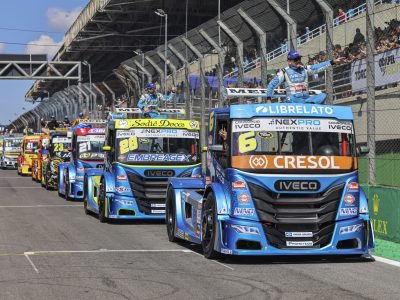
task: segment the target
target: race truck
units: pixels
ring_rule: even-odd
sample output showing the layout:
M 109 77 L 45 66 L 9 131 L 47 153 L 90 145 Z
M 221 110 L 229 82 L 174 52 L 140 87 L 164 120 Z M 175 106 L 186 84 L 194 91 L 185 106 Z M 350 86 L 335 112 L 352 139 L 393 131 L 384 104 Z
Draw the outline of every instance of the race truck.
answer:
M 71 146 L 71 139 L 68 135 L 67 129 L 58 129 L 55 131 L 51 131 L 49 135 L 48 154 L 48 159 L 43 162 L 43 167 L 44 187 L 48 190 L 53 190 L 58 188 L 58 183 L 59 165 L 66 161 L 70 158 L 71 154 L 69 150 Z
M 18 156 L 17 163 L 18 164 L 17 169 L 18 175 L 31 175 L 32 171 L 32 159 L 33 159 L 37 158 L 37 154 L 38 150 L 40 135 L 36 134 L 38 135 L 27 135 L 23 137 L 22 150 L 21 154 Z
M 165 219 L 165 197 L 168 179 L 175 176 L 180 178 L 196 176 L 200 176 L 199 125 L 198 121 L 171 119 L 115 119 L 108 123 L 106 135 L 106 144 L 104 148 L 106 152 L 105 164 L 103 170 L 89 170 L 85 171 L 84 196 L 84 209 L 98 214 L 100 222 L 105 222 L 109 219 Z
M 166 221 L 168 237 L 171 242 L 185 240 L 202 245 L 204 256 L 208 258 L 218 258 L 221 254 L 236 255 L 328 255 L 332 254 L 361 256 L 368 253 L 375 246 L 366 195 L 359 185 L 358 177 L 357 156 L 368 152 L 368 147 L 356 147 L 351 107 L 307 104 L 241 104 L 210 110 L 206 171 L 203 178 L 171 178 L 168 185 L 166 211 Z
M 32 180 L 43 183 L 42 184 L 43 187 L 45 182 L 44 179 L 44 164 L 43 162 L 47 161 L 48 157 L 48 151 L 47 149 L 49 141 L 49 135 L 46 133 L 42 133 L 40 136 L 38 149 L 38 153 L 37 158 L 32 159 Z
M 0 164 L 2 169 L 13 168 L 11 169 L 16 169 L 17 165 L 18 155 L 20 155 L 22 148 L 22 140 L 23 140 L 22 136 L 18 137 L 19 136 L 5 136 L 3 140 L 3 144 L 1 148 L 1 160 Z
M 67 200 L 74 199 L 83 199 L 83 185 L 85 169 L 102 168 L 104 164 L 104 154 L 103 149 L 105 138 L 105 121 L 96 125 L 93 124 L 86 128 L 77 128 L 72 131 L 72 145 L 70 161 L 59 165 L 59 186 L 58 191 L 60 196 L 65 196 Z M 100 127 L 93 127 L 95 126 L 102 126 Z

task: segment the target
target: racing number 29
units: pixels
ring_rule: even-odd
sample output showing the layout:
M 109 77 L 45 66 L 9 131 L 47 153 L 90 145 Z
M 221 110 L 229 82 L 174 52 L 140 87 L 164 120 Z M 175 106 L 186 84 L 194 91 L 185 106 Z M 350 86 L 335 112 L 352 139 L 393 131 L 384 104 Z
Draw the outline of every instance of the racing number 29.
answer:
M 119 145 L 120 149 L 120 154 L 124 154 L 130 151 L 132 151 L 138 149 L 138 142 L 137 137 L 130 137 L 129 139 L 125 139 L 120 141 Z

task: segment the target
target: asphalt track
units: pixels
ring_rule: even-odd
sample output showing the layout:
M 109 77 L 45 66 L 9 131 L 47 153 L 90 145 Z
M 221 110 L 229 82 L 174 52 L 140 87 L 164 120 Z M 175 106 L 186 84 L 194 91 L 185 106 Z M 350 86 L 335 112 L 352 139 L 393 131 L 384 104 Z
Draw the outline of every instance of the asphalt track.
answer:
M 400 267 L 389 265 L 378 261 L 313 257 L 309 258 L 228 258 L 218 261 L 204 259 L 198 247 L 186 244 L 172 244 L 168 242 L 165 226 L 162 222 L 138 222 L 102 224 L 95 217 L 85 215 L 81 203 L 68 201 L 58 197 L 56 192 L 46 191 L 28 177 L 18 177 L 15 171 L 0 171 L 0 299 L 226 299 L 400 299 Z

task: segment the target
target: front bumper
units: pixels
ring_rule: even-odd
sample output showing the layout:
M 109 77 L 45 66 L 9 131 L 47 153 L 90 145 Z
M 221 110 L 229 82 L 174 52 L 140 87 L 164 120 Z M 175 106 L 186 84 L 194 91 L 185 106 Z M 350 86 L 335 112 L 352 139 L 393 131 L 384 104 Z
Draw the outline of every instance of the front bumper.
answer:
M 328 245 L 322 248 L 318 248 L 294 247 L 290 246 L 283 249 L 274 247 L 268 242 L 261 223 L 247 220 L 239 219 L 231 217 L 219 216 L 219 242 L 215 250 L 224 254 L 257 256 L 270 255 L 358 255 L 369 254 L 372 249 L 373 241 L 368 241 L 370 238 L 368 234 L 369 230 L 366 227 L 370 228 L 370 224 L 360 217 L 336 222 L 331 241 Z M 341 228 L 360 224 L 358 231 L 347 233 L 341 232 Z M 250 227 L 247 232 L 251 231 L 253 233 L 240 233 L 235 229 L 235 225 Z M 308 239 L 304 237 L 304 242 Z
M 18 165 L 17 162 L 18 161 L 3 161 L 2 164 L 3 168 L 5 168 L 16 169 Z
M 31 165 L 23 164 L 21 167 L 21 173 L 23 174 L 27 174 L 31 175 L 32 171 L 32 167 Z
M 84 188 L 84 184 L 83 181 L 73 181 L 75 182 L 71 182 L 71 186 L 70 193 L 69 197 L 75 199 L 83 199 Z
M 136 201 L 134 197 L 115 195 L 113 197 L 108 199 L 108 208 L 107 206 L 108 214 L 107 218 L 114 219 L 152 219 L 165 220 L 165 207 L 161 208 L 158 207 L 153 209 L 156 213 L 158 211 L 163 213 L 146 214 L 142 213 L 139 209 Z

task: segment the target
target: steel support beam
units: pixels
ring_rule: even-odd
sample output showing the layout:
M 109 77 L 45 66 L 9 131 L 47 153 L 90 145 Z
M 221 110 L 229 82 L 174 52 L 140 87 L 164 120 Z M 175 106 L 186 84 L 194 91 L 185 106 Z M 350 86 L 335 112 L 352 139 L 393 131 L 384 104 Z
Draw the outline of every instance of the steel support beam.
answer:
M 105 111 L 106 101 L 106 97 L 105 95 L 101 90 L 96 84 L 93 84 L 93 88 L 100 94 L 102 101 L 102 114 L 101 119 L 105 118 Z
M 152 82 L 152 76 L 150 72 L 143 66 L 138 62 L 135 60 L 133 60 L 134 64 L 147 76 L 147 80 L 148 82 Z
M 224 101 L 224 96 L 223 98 L 224 90 L 224 78 L 223 69 L 226 53 L 217 43 L 202 29 L 200 29 L 199 32 L 202 36 L 215 50 L 218 54 L 218 67 L 217 71 L 218 83 L 218 97 L 219 107 L 223 107 Z
M 115 104 L 115 98 L 116 96 L 114 91 L 110 88 L 106 82 L 104 82 L 100 83 L 104 86 L 111 95 L 112 98 L 111 103 L 111 108 L 112 110 Z
M 168 88 L 164 87 L 165 81 L 165 79 L 164 81 L 166 75 L 162 69 L 154 62 L 154 60 L 147 56 L 145 56 L 145 58 L 153 67 L 159 75 L 160 77 L 160 82 L 161 90 L 166 92 L 164 93 L 166 94 L 167 89 Z
M 258 37 L 260 46 L 260 50 L 261 70 L 261 78 L 262 86 L 265 87 L 267 86 L 267 46 L 266 33 L 248 14 L 241 8 L 240 7 L 237 11 L 238 13 L 243 19 L 256 33 Z
M 223 31 L 233 40 L 236 45 L 237 51 L 236 62 L 238 69 L 238 86 L 243 88 L 244 84 L 244 78 L 243 57 L 243 51 L 244 53 L 243 45 L 243 41 L 240 40 L 231 30 L 226 24 L 221 21 L 217 21 Z M 239 97 L 239 102 L 243 104 L 243 97 Z
M 333 57 L 333 17 L 334 13 L 333 10 L 326 0 L 315 0 L 321 8 L 324 14 L 325 18 L 326 28 L 327 28 L 326 33 L 326 48 L 327 58 L 332 61 Z M 326 72 L 325 79 L 326 83 L 327 104 L 333 105 L 333 68 L 329 68 Z
M 288 42 L 288 50 L 293 50 L 297 49 L 297 24 L 295 20 L 280 6 L 276 0 L 266 0 L 279 15 L 283 17 L 287 24 L 287 29 L 290 35 L 290 39 Z
M 160 52 L 162 51 L 157 51 L 157 55 L 168 65 L 172 73 L 172 84 L 173 86 L 177 86 L 177 68 L 169 59 L 165 57 L 164 53 Z M 176 97 L 174 97 L 173 104 L 173 108 L 176 108 Z

